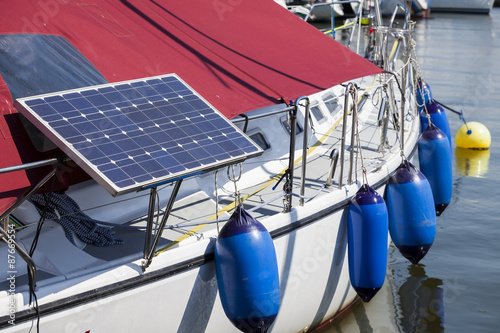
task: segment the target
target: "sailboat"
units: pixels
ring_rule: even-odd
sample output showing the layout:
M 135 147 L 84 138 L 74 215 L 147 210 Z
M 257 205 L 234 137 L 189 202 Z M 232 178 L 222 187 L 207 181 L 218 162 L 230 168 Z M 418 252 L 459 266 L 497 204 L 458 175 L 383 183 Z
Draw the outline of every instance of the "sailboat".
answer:
M 269 0 L 196 2 L 125 0 L 59 1 L 37 2 L 21 0 L 3 4 L 0 26 L 0 122 L 1 136 L 0 183 L 1 236 L 0 249 L 0 329 L 6 332 L 107 332 L 130 331 L 225 332 L 306 331 L 322 324 L 358 299 L 349 277 L 347 218 L 350 201 L 366 182 L 382 196 L 389 178 L 403 160 L 413 157 L 419 135 L 419 121 L 414 93 L 417 80 L 410 22 L 393 37 L 396 28 L 384 27 L 381 18 L 373 25 L 370 62 Z M 253 298 L 249 291 L 258 290 L 258 298 Z
M 406 4 L 410 7 L 406 9 L 416 14 L 420 14 L 418 13 L 425 12 L 428 8 L 428 1 L 426 0 L 404 1 L 388 0 L 381 0 L 380 3 L 380 9 L 383 15 L 392 15 L 394 11 L 398 6 L 402 6 L 402 2 Z

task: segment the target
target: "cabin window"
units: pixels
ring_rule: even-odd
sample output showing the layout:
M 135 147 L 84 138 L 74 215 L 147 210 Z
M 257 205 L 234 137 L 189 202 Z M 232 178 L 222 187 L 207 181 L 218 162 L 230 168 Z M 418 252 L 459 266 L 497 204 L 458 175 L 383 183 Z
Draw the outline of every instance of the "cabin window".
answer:
M 320 106 L 315 106 L 311 108 L 311 112 L 314 116 L 318 122 L 322 122 L 325 118 L 325 117 L 320 108 L 318 107 Z
M 288 116 L 284 116 L 282 117 L 281 117 L 280 121 L 285 129 L 290 135 L 291 133 L 291 126 L 290 119 Z M 301 126 L 299 121 L 297 121 L 296 135 L 297 135 L 303 132 L 303 128 Z
M 262 132 L 259 131 L 249 135 L 250 139 L 251 139 L 265 151 L 271 148 L 270 144 L 267 141 Z
M 330 94 L 323 96 L 325 105 L 331 114 L 333 114 L 337 112 L 340 107 L 337 100 L 336 96 L 333 94 Z

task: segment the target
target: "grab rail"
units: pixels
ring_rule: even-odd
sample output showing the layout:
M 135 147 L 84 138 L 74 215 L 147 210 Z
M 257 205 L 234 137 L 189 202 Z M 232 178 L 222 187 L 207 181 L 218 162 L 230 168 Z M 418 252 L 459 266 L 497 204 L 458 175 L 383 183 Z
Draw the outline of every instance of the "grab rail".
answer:
M 333 182 L 333 177 L 336 170 L 336 168 L 338 161 L 339 154 L 338 149 L 334 148 L 331 153 L 330 155 L 330 159 L 332 160 L 329 171 L 327 179 L 325 186 L 326 188 L 330 188 L 332 186 Z
M 247 115 L 243 118 L 234 118 L 230 121 L 234 124 L 242 122 L 247 122 L 249 121 L 267 117 L 282 113 L 288 112 L 294 108 L 294 106 L 283 106 L 283 108 L 276 110 L 263 113 L 250 116 Z
M 67 156 L 60 156 L 62 157 L 57 157 L 49 159 L 34 162 L 28 163 L 12 166 L 0 168 L 0 174 L 8 173 L 10 172 L 21 171 L 35 168 L 47 166 L 59 163 L 63 163 L 72 159 Z

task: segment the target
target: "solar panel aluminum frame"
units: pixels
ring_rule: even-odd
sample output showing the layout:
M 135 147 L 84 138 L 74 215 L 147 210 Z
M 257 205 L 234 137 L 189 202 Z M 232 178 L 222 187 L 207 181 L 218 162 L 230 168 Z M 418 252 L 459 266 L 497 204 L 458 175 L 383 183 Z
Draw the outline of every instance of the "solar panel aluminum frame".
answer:
M 15 101 L 15 108 L 39 129 L 86 172 L 112 195 L 116 196 L 153 187 L 162 184 L 189 177 L 194 175 L 241 162 L 248 158 L 256 157 L 262 154 L 263 150 L 244 133 L 230 121 L 226 118 L 207 101 L 176 74 L 168 74 L 158 76 L 99 85 L 33 96 L 24 98 L 20 98 Z M 125 85 L 130 85 L 140 82 L 152 82 L 156 80 L 177 80 L 184 85 L 187 90 L 205 104 L 207 109 L 199 108 L 200 112 L 204 110 L 213 117 L 225 121 L 224 126 L 234 137 L 247 148 L 241 148 L 237 144 L 238 152 L 242 149 L 244 153 L 222 159 L 210 159 L 216 161 L 185 169 L 178 172 L 172 172 L 167 175 L 139 182 L 126 186 L 119 186 L 101 171 L 96 164 L 91 162 L 80 150 L 75 148 L 73 143 L 67 141 L 72 137 L 66 138 L 62 135 L 36 112 L 28 103 L 34 103 L 38 100 L 54 97 L 62 97 L 75 93 L 89 93 L 93 90 L 110 87 L 114 88 Z M 166 152 L 165 147 L 158 143 L 162 150 Z M 117 124 L 115 129 L 121 129 Z M 82 132 L 83 137 L 87 134 Z M 189 96 L 185 94 L 182 98 Z M 151 101 L 147 103 L 154 105 Z M 200 131 L 200 135 L 205 134 Z M 159 128 L 158 124 L 154 125 Z M 220 133 L 225 136 L 224 132 Z

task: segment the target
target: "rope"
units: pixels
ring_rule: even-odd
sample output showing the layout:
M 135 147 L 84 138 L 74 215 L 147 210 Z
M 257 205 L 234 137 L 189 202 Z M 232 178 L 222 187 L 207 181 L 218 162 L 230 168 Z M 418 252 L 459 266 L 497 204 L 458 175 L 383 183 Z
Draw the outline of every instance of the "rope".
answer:
M 51 219 L 55 220 L 61 224 L 65 232 L 67 238 L 75 245 L 74 235 L 84 242 L 90 244 L 100 247 L 117 244 L 124 244 L 122 240 L 114 237 L 115 231 L 108 227 L 98 226 L 102 222 L 94 219 L 83 213 L 77 203 L 70 197 L 65 194 L 60 194 L 53 192 L 47 195 L 43 194 L 32 195 L 28 200 L 34 204 L 38 212 L 41 214 L 45 211 L 45 218 Z
M 416 49 L 416 43 L 414 39 L 412 39 L 410 55 L 410 59 L 409 59 L 416 69 L 416 74 L 413 81 L 413 86 L 416 91 L 415 86 L 419 86 L 423 89 L 416 89 L 420 91 L 420 96 L 423 104 L 421 106 L 416 100 L 417 107 L 422 107 L 425 113 L 429 125 L 432 124 L 431 117 L 427 109 L 427 104 L 426 106 L 425 99 L 424 84 L 425 82 L 423 78 L 423 73 L 421 69 L 417 58 Z M 414 91 L 415 97 L 417 92 Z
M 468 126 L 468 125 L 463 115 L 463 111 L 462 110 L 458 111 L 455 110 L 434 99 L 434 102 L 438 104 L 444 108 L 458 115 L 459 117 L 464 123 L 467 129 L 467 134 L 469 134 L 469 136 L 472 132 Z

